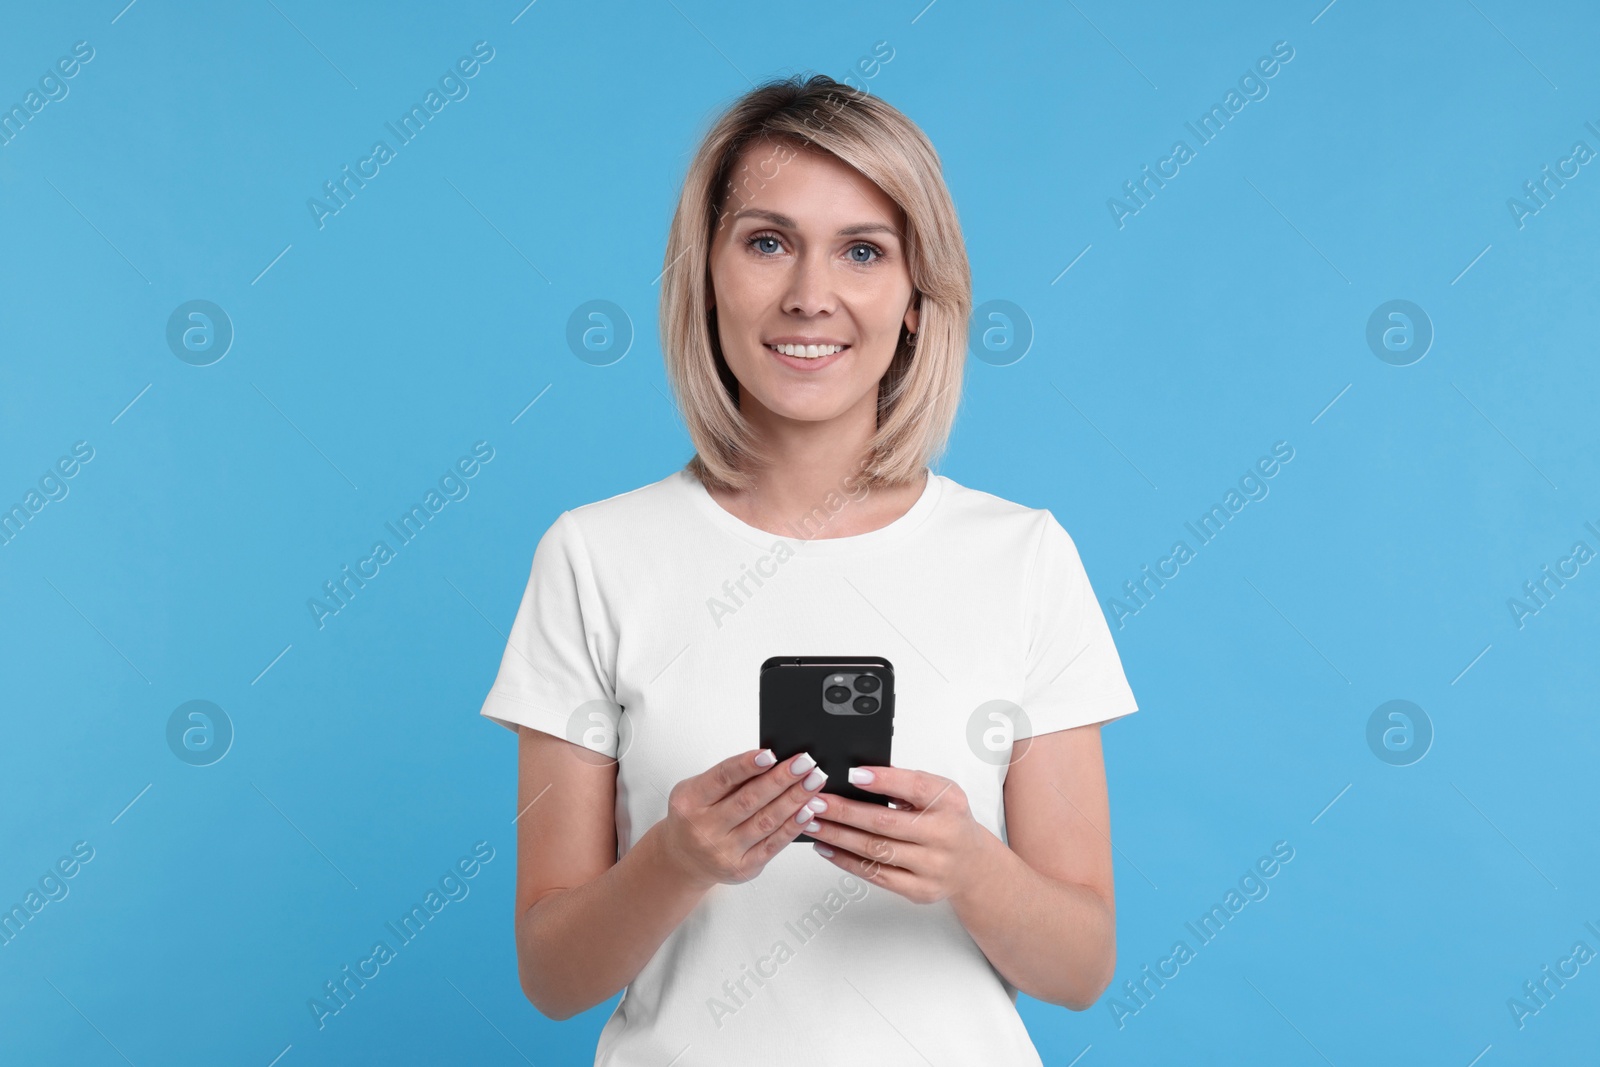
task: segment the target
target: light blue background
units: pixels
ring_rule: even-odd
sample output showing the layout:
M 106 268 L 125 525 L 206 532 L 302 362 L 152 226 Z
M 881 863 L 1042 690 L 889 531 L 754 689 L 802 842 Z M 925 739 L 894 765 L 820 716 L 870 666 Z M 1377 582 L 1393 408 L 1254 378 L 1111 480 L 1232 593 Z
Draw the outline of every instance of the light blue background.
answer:
M 1600 164 L 1590 163 L 1519 229 L 1506 203 L 1581 140 L 1600 150 L 1599 18 L 1581 3 L 1114 5 L 608 3 L 317 5 L 296 1 L 10 5 L 0 39 L 0 102 L 10 106 L 81 39 L 96 55 L 0 154 L 0 502 L 9 508 L 80 439 L 95 456 L 0 554 L 5 744 L 0 749 L 0 903 L 15 903 L 78 840 L 95 856 L 0 954 L 0 1025 L 7 1063 L 587 1063 L 612 1001 L 562 1025 L 543 1019 L 519 992 L 511 934 L 515 740 L 479 715 L 540 534 L 561 510 L 656 481 L 690 455 L 662 370 L 655 323 L 664 236 L 687 160 L 706 122 L 752 82 L 802 70 L 853 77 L 918 121 L 941 152 L 972 256 L 976 302 L 1012 300 L 1035 332 L 1027 356 L 1007 366 L 969 357 L 965 400 L 943 474 L 1058 515 L 1106 603 L 1282 439 L 1295 459 L 1115 637 L 1142 711 L 1105 732 L 1117 856 L 1120 991 L 1281 839 L 1296 857 L 1122 1029 L 1105 1002 L 1082 1014 L 1020 1001 L 1045 1063 L 1546 1064 L 1593 1051 L 1600 1026 L 1600 963 L 1591 963 L 1519 1030 L 1506 1002 L 1600 923 L 1595 842 L 1600 564 L 1589 564 L 1519 630 L 1506 602 L 1580 540 L 1600 551 L 1595 349 Z M 321 631 L 305 604 L 481 439 L 496 458 Z M 306 1004 L 481 839 L 496 858 L 322 1031 Z M 495 58 L 321 230 L 305 204 L 481 39 Z M 1295 55 L 1226 129 L 1120 230 L 1106 206 L 1280 40 Z M 220 304 L 237 332 L 225 359 L 196 368 L 167 348 L 167 317 L 193 298 Z M 1390 698 L 1418 703 L 1437 734 L 1420 763 L 1391 767 L 1367 747 L 1367 718 Z M 1389 366 L 1364 341 L 1368 316 L 1391 298 L 1418 303 L 1437 333 L 1420 363 Z M 201 769 L 176 759 L 164 732 L 175 707 L 213 700 L 237 731 L 226 758 Z M 567 347 L 568 316 L 591 298 L 624 308 L 635 336 L 623 359 L 596 367 Z M 866 80 L 855 64 L 883 41 L 894 54 Z

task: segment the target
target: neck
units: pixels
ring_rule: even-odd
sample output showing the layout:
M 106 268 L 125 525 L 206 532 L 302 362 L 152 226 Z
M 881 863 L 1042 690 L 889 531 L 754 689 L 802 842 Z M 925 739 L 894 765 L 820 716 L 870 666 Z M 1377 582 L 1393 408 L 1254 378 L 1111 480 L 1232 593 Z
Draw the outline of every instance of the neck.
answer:
M 804 539 L 850 536 L 880 528 L 907 512 L 920 496 L 926 484 L 923 478 L 902 485 L 867 488 L 864 470 L 869 442 L 876 429 L 876 397 L 824 423 L 784 419 L 750 402 L 747 416 L 770 460 L 756 475 L 756 487 L 740 494 L 714 490 L 712 495 L 723 507 L 753 527 Z

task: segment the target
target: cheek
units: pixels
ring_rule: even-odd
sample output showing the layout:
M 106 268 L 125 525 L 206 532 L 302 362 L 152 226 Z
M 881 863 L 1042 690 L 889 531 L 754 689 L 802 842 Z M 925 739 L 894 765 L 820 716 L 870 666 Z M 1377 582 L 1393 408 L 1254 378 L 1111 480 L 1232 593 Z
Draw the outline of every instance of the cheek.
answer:
M 864 333 L 863 339 L 869 348 L 873 362 L 882 361 L 886 367 L 892 357 L 903 327 L 905 306 L 909 299 L 909 292 L 902 293 L 899 286 L 888 284 L 878 284 L 852 293 L 847 305 L 849 315 Z
M 775 273 L 741 268 L 734 252 L 730 250 L 724 259 L 712 262 L 711 279 L 717 307 L 719 322 L 745 330 L 754 328 L 754 323 L 778 302 L 780 294 L 773 288 L 782 283 Z

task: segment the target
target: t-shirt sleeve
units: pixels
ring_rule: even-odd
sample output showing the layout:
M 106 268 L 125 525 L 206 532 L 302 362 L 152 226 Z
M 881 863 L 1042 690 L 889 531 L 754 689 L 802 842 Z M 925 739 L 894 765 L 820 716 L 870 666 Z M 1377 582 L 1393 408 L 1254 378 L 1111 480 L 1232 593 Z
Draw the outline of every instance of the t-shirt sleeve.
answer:
M 1115 719 L 1137 710 L 1137 704 L 1124 673 L 1110 631 L 1072 538 L 1048 510 L 1027 583 L 1025 619 L 1027 641 L 1022 706 L 1027 720 L 1016 724 L 1015 737 L 1025 737 Z
M 519 605 L 497 675 L 479 713 L 515 732 L 520 725 L 546 732 L 615 758 L 618 745 L 617 708 L 607 650 L 613 647 L 598 624 L 604 616 L 581 533 L 571 512 L 563 512 L 543 535 L 534 552 L 530 576 Z

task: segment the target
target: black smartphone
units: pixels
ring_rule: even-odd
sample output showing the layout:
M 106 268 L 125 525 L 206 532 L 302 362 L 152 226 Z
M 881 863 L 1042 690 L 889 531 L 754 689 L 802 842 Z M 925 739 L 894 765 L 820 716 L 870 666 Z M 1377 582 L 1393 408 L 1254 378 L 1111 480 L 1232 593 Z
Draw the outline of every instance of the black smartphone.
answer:
M 894 674 L 891 662 L 881 657 L 837 656 L 777 656 L 762 663 L 759 684 L 759 747 L 771 749 L 779 762 L 808 751 L 828 777 L 820 792 L 887 806 L 890 798 L 852 786 L 846 779 L 850 766 L 891 766 L 894 709 Z M 809 843 L 815 839 L 802 832 L 795 840 Z

